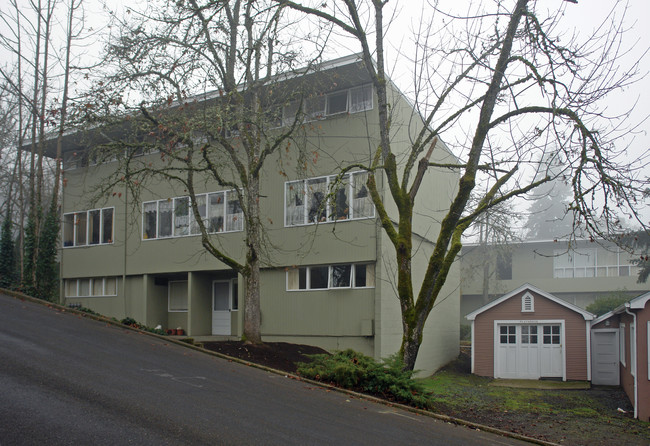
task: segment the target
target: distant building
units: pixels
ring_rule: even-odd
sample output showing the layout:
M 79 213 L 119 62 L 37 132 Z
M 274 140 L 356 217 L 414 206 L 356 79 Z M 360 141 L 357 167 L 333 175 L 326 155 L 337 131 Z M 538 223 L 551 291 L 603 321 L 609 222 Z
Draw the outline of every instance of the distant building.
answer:
M 599 297 L 609 296 L 614 293 L 631 298 L 650 290 L 650 283 L 637 283 L 638 267 L 630 263 L 631 255 L 611 243 L 592 242 L 584 240 L 576 242 L 570 250 L 566 241 L 534 241 L 484 247 L 478 244 L 464 245 L 461 256 L 461 324 L 468 324 L 464 316 L 500 296 L 527 283 L 583 309 Z

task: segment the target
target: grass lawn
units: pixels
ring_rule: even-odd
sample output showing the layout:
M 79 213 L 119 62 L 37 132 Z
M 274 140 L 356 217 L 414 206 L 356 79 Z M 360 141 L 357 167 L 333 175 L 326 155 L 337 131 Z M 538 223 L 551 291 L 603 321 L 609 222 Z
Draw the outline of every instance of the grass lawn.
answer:
M 467 358 L 462 357 L 430 378 L 420 380 L 429 392 L 435 411 L 467 420 L 553 442 L 576 445 L 650 444 L 650 424 L 633 419 L 628 412 L 633 409 L 620 388 L 598 387 L 587 390 L 548 390 L 491 386 L 492 379 L 471 375 L 468 371 Z M 619 412 L 619 407 L 628 413 Z

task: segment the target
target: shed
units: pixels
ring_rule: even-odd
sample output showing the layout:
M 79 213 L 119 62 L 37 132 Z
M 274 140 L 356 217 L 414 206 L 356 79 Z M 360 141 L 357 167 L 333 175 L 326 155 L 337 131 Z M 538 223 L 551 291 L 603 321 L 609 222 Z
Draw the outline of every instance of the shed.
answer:
M 590 345 L 590 327 L 595 315 L 539 289 L 529 284 L 525 284 L 467 315 L 472 327 L 472 373 L 483 376 L 512 379 L 529 379 L 552 378 L 567 380 L 591 380 Z
M 635 412 L 635 417 L 643 421 L 650 421 L 650 293 L 646 293 L 627 302 L 613 310 L 593 320 L 592 339 L 599 339 L 603 341 L 593 345 L 594 367 L 594 384 L 600 384 L 621 385 L 633 404 Z

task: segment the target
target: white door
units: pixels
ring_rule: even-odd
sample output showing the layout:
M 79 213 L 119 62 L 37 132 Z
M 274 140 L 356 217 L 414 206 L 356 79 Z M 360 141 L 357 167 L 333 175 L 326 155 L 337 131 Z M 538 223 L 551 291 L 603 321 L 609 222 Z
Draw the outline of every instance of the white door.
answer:
M 593 330 L 591 333 L 592 357 L 592 384 L 599 385 L 610 385 L 617 386 L 620 384 L 619 377 L 619 334 L 617 329 L 605 329 L 603 330 Z
M 495 377 L 499 378 L 514 379 L 536 379 L 540 377 L 539 362 L 539 338 L 537 325 L 525 325 L 506 324 L 498 326 L 497 370 L 495 372 Z
M 563 351 L 561 331 L 561 324 L 546 324 L 541 326 L 542 332 L 542 341 L 540 355 L 540 363 L 541 367 L 540 374 L 541 377 L 563 377 Z
M 212 335 L 231 335 L 231 281 L 213 281 L 212 302 Z
M 542 377 L 563 377 L 563 354 L 561 330 L 561 324 L 498 324 L 495 343 L 495 377 L 510 379 L 538 379 Z
M 520 336 L 517 354 L 518 370 L 518 378 L 527 379 L 538 379 L 540 376 L 539 353 L 539 337 L 537 325 L 519 325 Z
M 496 358 L 495 377 L 500 378 L 518 378 L 518 364 L 517 355 L 519 334 L 517 329 L 517 325 L 498 325 L 497 340 L 498 345 L 496 353 Z

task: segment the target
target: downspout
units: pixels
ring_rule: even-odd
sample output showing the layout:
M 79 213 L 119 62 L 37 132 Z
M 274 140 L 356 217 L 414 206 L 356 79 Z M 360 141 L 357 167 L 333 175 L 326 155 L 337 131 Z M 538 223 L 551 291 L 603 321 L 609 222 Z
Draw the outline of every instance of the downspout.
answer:
M 629 302 L 625 302 L 625 312 L 633 317 L 634 331 L 634 337 L 631 337 L 630 348 L 631 357 L 630 359 L 632 362 L 632 353 L 636 356 L 637 350 L 637 325 L 636 314 L 629 311 Z M 635 356 L 634 361 L 634 419 L 638 418 L 638 362 Z
M 128 234 L 128 186 L 125 182 L 124 191 L 124 200 L 125 204 L 124 213 L 124 224 L 123 261 L 122 284 L 122 290 L 124 303 L 125 317 L 129 317 L 127 310 L 126 282 L 127 268 L 127 256 Z

